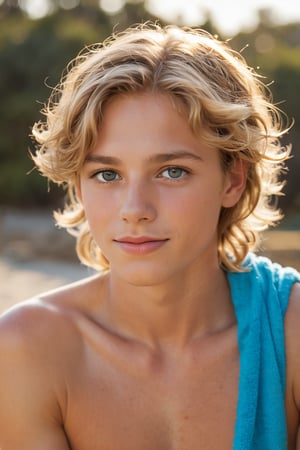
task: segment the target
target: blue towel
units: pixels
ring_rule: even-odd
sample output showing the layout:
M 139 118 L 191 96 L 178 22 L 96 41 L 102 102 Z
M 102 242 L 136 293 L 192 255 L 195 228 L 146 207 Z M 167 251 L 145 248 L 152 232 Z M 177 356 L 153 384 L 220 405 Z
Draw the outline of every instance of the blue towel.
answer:
M 241 273 L 228 272 L 228 277 L 238 325 L 238 341 L 240 357 L 239 397 L 238 401 L 233 450 L 287 450 L 287 430 L 285 408 L 285 386 L 286 382 L 285 365 L 284 318 L 288 303 L 291 287 L 296 281 L 300 281 L 300 274 L 292 268 L 283 268 L 279 265 L 273 263 L 268 259 L 250 254 L 246 260 L 244 265 L 249 267 L 249 271 Z

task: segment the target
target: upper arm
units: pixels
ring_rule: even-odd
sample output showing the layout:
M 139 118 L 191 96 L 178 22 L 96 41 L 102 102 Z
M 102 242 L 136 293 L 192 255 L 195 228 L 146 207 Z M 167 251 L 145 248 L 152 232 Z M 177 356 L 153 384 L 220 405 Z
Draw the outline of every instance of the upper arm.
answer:
M 285 318 L 286 359 L 286 407 L 289 442 L 289 448 L 294 449 L 296 448 L 300 450 L 299 433 L 300 397 L 300 283 L 296 283 L 292 289 Z M 297 435 L 298 433 L 298 442 L 296 445 Z
M 32 331 L 37 319 L 43 322 L 41 315 L 29 310 L 10 313 L 0 318 L 0 446 L 1 450 L 65 450 L 69 448 L 63 429 L 59 399 L 59 387 L 55 378 L 55 372 L 47 358 L 47 349 L 44 344 L 38 341 L 36 332 Z
M 285 320 L 286 336 L 286 347 L 287 367 L 289 378 L 292 381 L 293 395 L 298 410 L 300 411 L 300 283 L 295 283 L 292 288 L 288 307 Z

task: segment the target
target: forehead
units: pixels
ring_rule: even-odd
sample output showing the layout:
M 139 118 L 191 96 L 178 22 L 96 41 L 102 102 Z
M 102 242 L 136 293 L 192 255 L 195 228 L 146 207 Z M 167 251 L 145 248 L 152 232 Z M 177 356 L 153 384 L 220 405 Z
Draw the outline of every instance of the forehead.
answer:
M 152 145 L 154 150 L 160 144 L 164 145 L 187 140 L 193 140 L 196 138 L 189 125 L 188 121 L 188 117 L 183 106 L 178 103 L 174 98 L 166 94 L 156 93 L 136 93 L 113 97 L 106 105 L 103 111 L 103 115 L 99 130 L 97 145 L 99 147 L 113 142 L 121 144 L 123 148 L 133 145 Z
M 146 117 L 154 112 L 162 116 L 170 114 L 173 115 L 180 115 L 184 120 L 188 121 L 188 114 L 187 107 L 181 99 L 167 92 L 159 91 L 140 91 L 128 93 L 112 96 L 105 104 L 103 108 L 103 120 L 102 122 L 106 124 L 111 118 L 117 117 L 118 114 L 122 115 L 125 110 L 127 115 L 133 115 L 136 113 L 140 113 L 141 109 L 143 112 L 143 117 L 148 118 Z M 151 115 L 153 119 L 155 116 Z
M 161 94 L 143 93 L 144 94 L 124 95 L 116 97 L 107 104 L 103 113 L 103 117 L 95 147 L 87 156 L 86 161 L 95 162 L 109 162 L 119 160 L 119 164 L 145 164 L 166 162 L 172 159 L 188 159 L 194 162 L 208 160 L 215 162 L 219 159 L 218 152 L 205 144 L 199 135 L 195 135 L 189 124 L 187 116 L 182 110 L 178 109 L 177 105 L 170 96 Z

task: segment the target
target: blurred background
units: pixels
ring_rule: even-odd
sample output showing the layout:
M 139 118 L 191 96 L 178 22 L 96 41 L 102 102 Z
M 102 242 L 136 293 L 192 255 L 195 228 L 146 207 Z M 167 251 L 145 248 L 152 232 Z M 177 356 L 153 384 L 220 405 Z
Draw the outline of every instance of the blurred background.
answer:
M 300 103 L 300 1 L 284 2 L 277 0 L 245 0 L 238 4 L 233 0 L 147 0 L 0 0 L 0 274 L 0 311 L 15 302 L 42 291 L 79 278 L 91 273 L 78 263 L 75 255 L 73 239 L 64 232 L 56 229 L 52 217 L 52 211 L 63 206 L 64 192 L 41 177 L 34 168 L 29 153 L 35 149 L 30 138 L 31 127 L 35 121 L 42 119 L 40 112 L 52 89 L 58 83 L 67 64 L 84 46 L 103 41 L 113 30 L 119 31 L 138 22 L 149 20 L 204 28 L 223 39 L 229 39 L 233 48 L 242 51 L 250 66 L 254 67 L 264 78 L 265 83 L 269 84 L 275 102 L 295 124 L 283 142 L 293 144 L 293 156 L 288 163 L 287 182 L 284 195 L 279 201 L 285 217 L 279 227 L 266 235 L 262 253 L 272 257 L 283 264 L 290 264 L 300 269 Z

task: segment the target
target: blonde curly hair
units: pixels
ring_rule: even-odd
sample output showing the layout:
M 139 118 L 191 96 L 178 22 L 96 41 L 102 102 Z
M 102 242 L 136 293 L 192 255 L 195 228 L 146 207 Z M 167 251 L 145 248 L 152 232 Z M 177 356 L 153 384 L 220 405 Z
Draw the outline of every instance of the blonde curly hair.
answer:
M 288 130 L 282 126 L 282 114 L 272 103 L 270 92 L 255 71 L 248 67 L 243 57 L 224 42 L 205 31 L 168 25 L 164 27 L 150 23 L 142 24 L 110 37 L 104 43 L 91 46 L 83 50 L 69 65 L 61 83 L 54 89 L 44 112 L 47 121 L 34 124 L 32 135 L 39 145 L 33 158 L 41 173 L 52 181 L 67 186 L 69 199 L 63 211 L 56 211 L 55 216 L 58 225 L 65 228 L 77 237 L 77 253 L 82 262 L 95 268 L 108 268 L 109 264 L 91 235 L 82 204 L 77 200 L 75 188 L 79 173 L 88 153 L 93 149 L 97 139 L 105 105 L 112 97 L 126 93 L 151 92 L 166 93 L 184 104 L 188 113 L 189 124 L 199 139 L 219 151 L 223 170 L 228 172 L 238 159 L 246 161 L 248 170 L 245 190 L 235 207 L 221 209 L 218 227 L 218 248 L 220 264 L 227 269 L 239 271 L 247 253 L 256 247 L 260 233 L 281 218 L 281 214 L 273 200 L 281 193 L 283 184 L 278 179 L 291 148 L 280 145 L 280 138 Z

